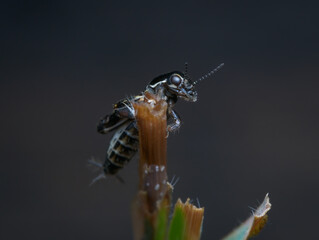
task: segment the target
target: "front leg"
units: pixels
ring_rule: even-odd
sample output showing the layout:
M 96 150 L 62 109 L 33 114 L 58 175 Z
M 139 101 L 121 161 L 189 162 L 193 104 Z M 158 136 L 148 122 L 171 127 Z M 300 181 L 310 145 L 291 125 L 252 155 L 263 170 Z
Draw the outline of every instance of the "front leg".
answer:
M 173 121 L 172 123 L 168 124 L 167 129 L 168 132 L 172 132 L 178 129 L 181 125 L 181 120 L 177 113 L 177 112 L 173 111 L 175 110 L 170 109 L 168 112 L 168 119 L 170 119 L 170 117 Z

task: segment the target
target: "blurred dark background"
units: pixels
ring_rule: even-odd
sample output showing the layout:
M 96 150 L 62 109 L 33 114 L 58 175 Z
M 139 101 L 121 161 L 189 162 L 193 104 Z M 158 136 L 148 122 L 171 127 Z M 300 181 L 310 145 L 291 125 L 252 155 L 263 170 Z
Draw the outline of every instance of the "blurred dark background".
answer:
M 121 184 L 114 179 L 99 182 L 89 188 L 90 181 L 98 174 L 86 165 L 91 156 L 104 159 L 111 135 L 104 136 L 96 133 L 96 125 L 100 117 L 112 111 L 112 104 L 123 97 L 139 93 L 157 75 L 174 70 L 183 70 L 185 61 L 189 61 L 189 71 L 194 80 L 224 61 L 225 67 L 212 78 L 197 85 L 199 99 L 197 103 L 178 102 L 176 108 L 184 123 L 177 134 L 171 134 L 168 141 L 169 178 L 176 176 L 181 178 L 175 187 L 174 199 L 199 198 L 200 203 L 206 209 L 202 239 L 219 239 L 249 216 L 251 207 L 256 207 L 268 191 L 273 207 L 269 215 L 269 223 L 257 239 L 315 239 L 319 212 L 319 157 L 318 145 L 319 135 L 319 84 L 318 80 L 319 48 L 318 6 L 311 2 L 291 1 L 287 2 L 197 1 L 170 2 L 102 1 L 8 1 L 0 5 L 1 35 L 1 83 L 0 87 L 1 107 L 1 193 L 0 204 L 1 220 L 0 239 L 132 239 L 130 205 L 137 188 L 137 161 L 136 157 L 120 174 L 127 184 Z

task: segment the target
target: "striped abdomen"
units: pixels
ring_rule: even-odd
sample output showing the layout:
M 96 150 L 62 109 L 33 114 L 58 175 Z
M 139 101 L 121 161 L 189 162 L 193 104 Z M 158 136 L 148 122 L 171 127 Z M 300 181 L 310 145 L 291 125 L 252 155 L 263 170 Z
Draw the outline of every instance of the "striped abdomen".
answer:
M 135 121 L 130 121 L 125 124 L 119 128 L 112 138 L 108 149 L 106 159 L 104 165 L 103 164 L 105 174 L 110 174 L 112 175 L 117 173 L 117 171 L 124 167 L 134 156 L 138 149 L 139 142 L 138 139 L 138 132 Z

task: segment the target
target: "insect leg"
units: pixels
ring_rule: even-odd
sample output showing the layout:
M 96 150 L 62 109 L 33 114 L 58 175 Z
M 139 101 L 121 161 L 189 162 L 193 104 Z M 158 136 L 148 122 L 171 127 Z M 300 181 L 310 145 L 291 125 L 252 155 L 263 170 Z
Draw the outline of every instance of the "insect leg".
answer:
M 170 125 L 169 123 L 167 127 L 168 132 L 171 132 L 177 130 L 181 125 L 181 120 L 177 113 L 173 110 L 172 109 L 168 111 L 168 115 L 170 119 L 171 117 L 173 121 Z

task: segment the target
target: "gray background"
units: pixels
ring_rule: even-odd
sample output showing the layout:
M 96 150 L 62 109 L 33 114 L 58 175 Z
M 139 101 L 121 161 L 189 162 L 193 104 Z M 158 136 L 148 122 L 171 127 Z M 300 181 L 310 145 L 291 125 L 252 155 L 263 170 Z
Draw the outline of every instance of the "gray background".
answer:
M 268 191 L 274 208 L 270 212 L 269 223 L 258 239 L 313 239 L 317 236 L 318 210 L 319 157 L 318 148 L 319 133 L 318 94 L 319 87 L 318 76 L 319 50 L 318 6 L 311 2 L 302 1 L 262 1 L 205 1 L 161 2 L 113 1 L 9 1 L 0 6 L 1 42 L 0 66 L 1 130 L 1 158 L 0 239 L 131 239 L 130 205 L 137 187 L 137 159 L 133 160 L 120 174 L 127 181 L 123 186 L 114 179 L 101 181 L 89 188 L 89 183 L 98 173 L 87 167 L 87 159 L 92 156 L 104 159 L 110 135 L 104 136 L 95 132 L 98 119 L 110 112 L 113 103 L 122 98 L 142 91 L 148 82 L 159 74 L 175 70 L 183 70 L 185 61 L 189 62 L 189 73 L 196 79 L 222 62 L 226 66 L 212 78 L 197 85 L 199 99 L 197 103 L 178 102 L 176 108 L 184 123 L 177 134 L 171 134 L 168 141 L 168 163 L 170 180 L 175 174 L 180 179 L 175 188 L 174 199 L 198 198 L 205 209 L 203 239 L 219 239 L 250 215 L 249 206 L 256 207 Z

